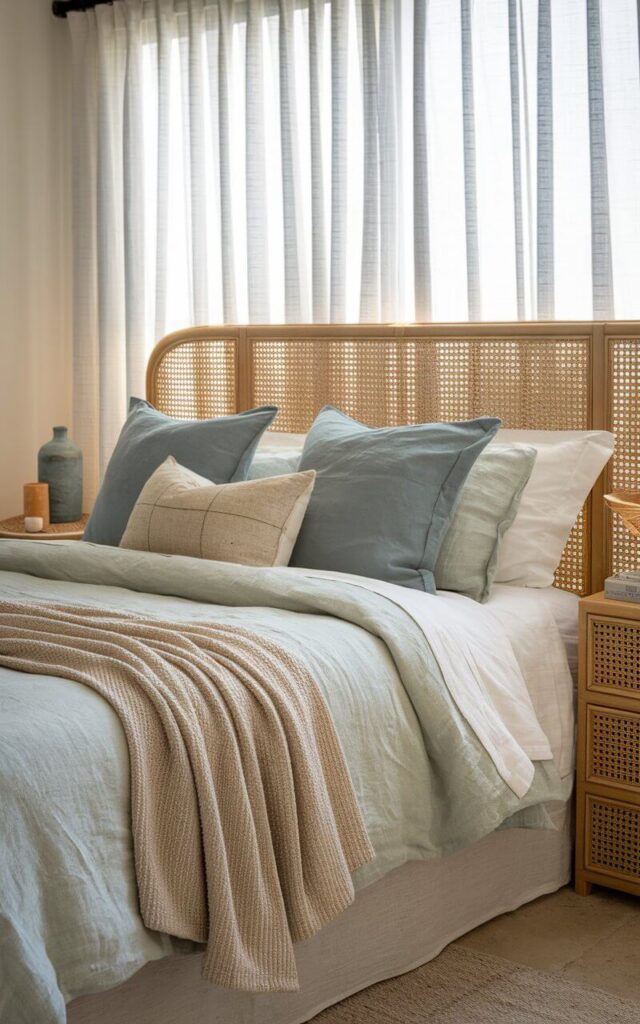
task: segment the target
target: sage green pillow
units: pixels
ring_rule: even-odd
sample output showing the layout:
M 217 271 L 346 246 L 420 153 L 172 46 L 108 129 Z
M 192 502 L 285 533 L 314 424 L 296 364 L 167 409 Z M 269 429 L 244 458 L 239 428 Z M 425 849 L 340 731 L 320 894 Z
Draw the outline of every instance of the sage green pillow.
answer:
M 536 451 L 533 447 L 490 444 L 480 455 L 472 467 L 462 489 L 450 528 L 441 547 L 434 574 L 437 589 L 459 592 L 479 602 L 487 601 L 496 571 L 499 546 L 502 538 L 513 522 L 525 487 L 529 479 L 536 457 Z

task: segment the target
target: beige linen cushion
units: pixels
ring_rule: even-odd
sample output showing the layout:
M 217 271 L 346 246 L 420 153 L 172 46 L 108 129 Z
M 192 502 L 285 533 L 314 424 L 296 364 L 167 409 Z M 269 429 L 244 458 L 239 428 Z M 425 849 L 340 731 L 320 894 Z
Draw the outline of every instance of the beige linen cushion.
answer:
M 133 509 L 120 545 L 125 548 L 195 557 L 258 566 L 283 566 L 288 564 L 315 482 L 315 470 L 257 480 L 217 485 L 179 464 L 170 455 L 147 480 Z

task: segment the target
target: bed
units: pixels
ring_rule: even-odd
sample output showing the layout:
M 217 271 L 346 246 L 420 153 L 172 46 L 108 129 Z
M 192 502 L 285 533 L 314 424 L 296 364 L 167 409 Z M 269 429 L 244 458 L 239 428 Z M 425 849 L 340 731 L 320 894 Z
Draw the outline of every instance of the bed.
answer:
M 78 1024 L 141 1022 L 302 1022 L 349 993 L 427 961 L 454 938 L 490 918 L 565 884 L 570 877 L 573 756 L 573 677 L 575 672 L 578 596 L 596 590 L 606 567 L 628 564 L 629 552 L 625 534 L 603 517 L 600 480 L 579 517 L 557 570 L 555 588 L 497 587 L 485 606 L 451 594 L 436 598 L 457 620 L 472 615 L 477 626 L 502 637 L 516 661 L 537 719 L 553 753 L 554 783 L 546 790 L 554 799 L 510 806 L 499 826 L 441 856 L 425 856 L 415 838 L 405 834 L 392 855 L 394 828 L 378 846 L 390 855 L 356 876 L 356 900 L 350 908 L 296 950 L 301 989 L 294 993 L 244 994 L 209 985 L 200 979 L 201 952 L 144 929 L 136 913 L 135 875 L 122 825 L 109 812 L 109 786 L 127 788 L 126 772 L 109 780 L 110 751 L 120 743 L 120 761 L 127 758 L 114 714 L 96 698 L 76 694 L 74 705 L 89 745 L 102 739 L 104 763 L 93 781 L 106 789 L 96 841 L 116 831 L 121 853 L 94 891 L 79 877 L 84 899 L 111 900 L 123 911 L 132 933 L 119 951 L 93 935 L 97 955 L 93 972 L 68 968 L 79 948 L 71 938 L 63 976 L 48 981 L 68 1003 L 67 1020 Z M 269 401 L 279 406 L 278 429 L 299 434 L 307 429 L 316 411 L 328 401 L 372 425 L 468 418 L 490 411 L 514 428 L 570 430 L 612 426 L 619 442 L 608 480 L 619 486 L 631 486 L 638 469 L 633 376 L 640 374 L 639 340 L 632 325 L 546 324 L 454 328 L 450 326 L 197 329 L 174 334 L 159 345 L 149 363 L 148 398 L 166 414 L 187 418 L 227 414 Z M 164 566 L 125 589 L 131 568 L 87 565 L 81 552 L 39 542 L 37 554 L 17 545 L 0 551 L 0 587 L 4 592 L 43 600 L 73 594 L 80 604 L 103 600 L 106 586 L 113 602 L 132 613 L 144 605 L 198 608 L 198 594 L 164 582 Z M 356 648 L 362 674 L 379 658 L 381 676 L 392 674 L 380 637 L 366 632 L 344 615 L 330 642 Z M 289 588 L 324 614 L 336 598 L 335 581 L 311 578 L 292 585 L 296 570 L 285 570 Z M 413 714 L 390 683 L 393 700 L 381 713 L 411 723 Z M 47 908 L 46 887 L 41 878 L 43 928 L 63 931 L 69 924 Z M 300 606 L 287 609 L 300 627 L 299 644 L 319 623 Z M 266 622 L 270 617 L 254 596 L 237 601 L 232 614 L 241 620 L 244 608 L 256 606 Z M 367 784 L 350 762 L 359 798 L 370 809 L 379 797 L 362 793 Z M 420 778 L 402 780 L 407 809 L 414 806 Z M 42 1024 L 60 1020 L 60 1012 L 44 993 Z M 338 733 L 357 734 L 353 721 L 336 709 Z M 402 761 L 389 729 L 388 771 Z M 45 704 L 33 734 L 61 709 Z M 47 795 L 65 811 L 65 786 Z M 64 701 L 69 684 L 60 679 L 52 701 Z M 36 775 L 44 769 L 36 756 L 31 766 Z M 359 603 L 381 596 L 360 594 Z M 403 742 L 411 742 L 409 723 Z

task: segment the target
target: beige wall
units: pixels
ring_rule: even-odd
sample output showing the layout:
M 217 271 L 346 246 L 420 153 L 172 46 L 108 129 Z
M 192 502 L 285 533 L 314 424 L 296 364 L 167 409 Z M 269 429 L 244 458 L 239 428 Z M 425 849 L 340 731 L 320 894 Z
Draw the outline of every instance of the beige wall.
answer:
M 52 17 L 50 0 L 0 0 L 0 517 L 21 511 L 21 484 L 36 477 L 36 453 L 55 423 L 71 424 L 70 241 L 70 159 L 69 152 L 70 62 L 66 22 Z

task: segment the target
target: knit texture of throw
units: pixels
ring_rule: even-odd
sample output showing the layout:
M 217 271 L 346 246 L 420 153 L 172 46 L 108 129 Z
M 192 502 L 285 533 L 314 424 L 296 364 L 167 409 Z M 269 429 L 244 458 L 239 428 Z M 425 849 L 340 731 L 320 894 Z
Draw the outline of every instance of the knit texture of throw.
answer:
M 235 626 L 169 622 L 114 613 L 104 609 L 0 601 L 0 665 L 19 671 L 68 678 L 91 687 L 112 705 L 124 728 L 130 756 L 132 829 L 141 914 L 147 928 L 206 944 L 202 977 L 219 985 L 249 991 L 287 991 L 299 987 L 293 943 L 312 935 L 354 901 L 351 873 L 374 856 L 325 699 L 304 665 L 267 637 Z

